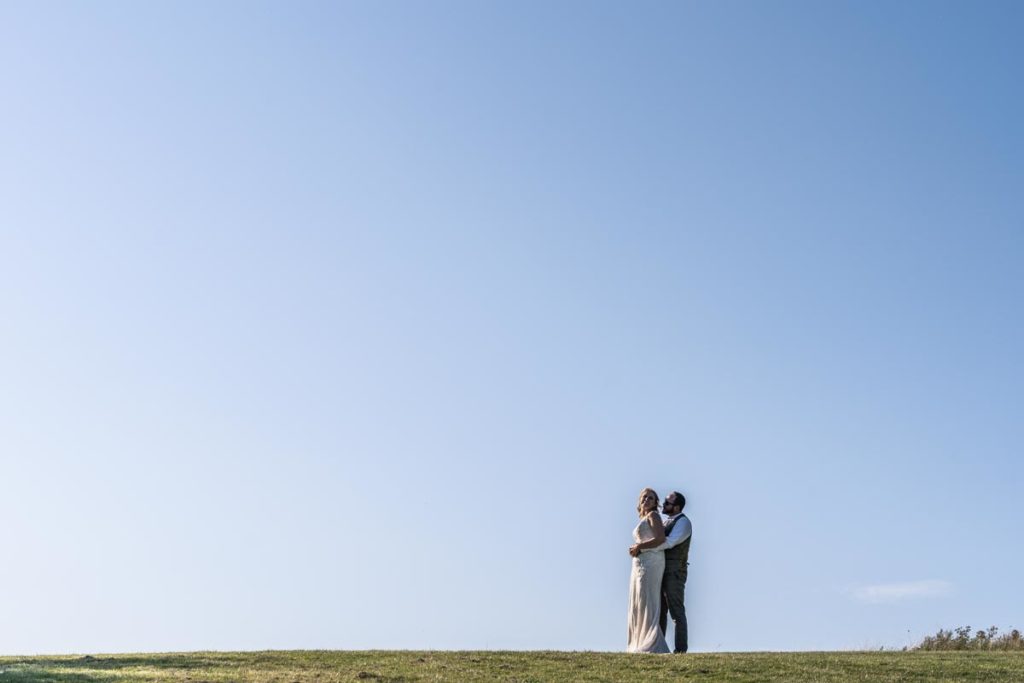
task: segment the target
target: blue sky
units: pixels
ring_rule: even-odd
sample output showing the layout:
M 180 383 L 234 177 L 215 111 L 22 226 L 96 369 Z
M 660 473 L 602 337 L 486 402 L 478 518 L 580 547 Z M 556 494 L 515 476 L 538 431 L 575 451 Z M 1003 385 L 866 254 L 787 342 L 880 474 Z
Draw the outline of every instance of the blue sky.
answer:
M 0 350 L 0 464 L 3 473 L 0 649 L 8 653 L 290 648 L 624 649 L 630 536 L 639 489 L 682 490 L 695 529 L 687 597 L 693 650 L 820 649 L 902 646 L 943 626 L 1019 626 L 1024 603 L 1019 590 L 1022 411 L 1022 182 L 1021 5 L 1013 3 L 290 3 L 21 3 L 0 6 Z

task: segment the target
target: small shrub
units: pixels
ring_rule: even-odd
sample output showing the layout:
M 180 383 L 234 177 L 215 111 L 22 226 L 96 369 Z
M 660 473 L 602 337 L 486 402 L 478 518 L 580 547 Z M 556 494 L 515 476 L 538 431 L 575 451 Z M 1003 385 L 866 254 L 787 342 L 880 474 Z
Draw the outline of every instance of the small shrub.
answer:
M 985 630 L 976 630 L 972 637 L 972 630 L 970 626 L 962 626 L 951 631 L 941 629 L 934 635 L 925 637 L 913 650 L 1024 650 L 1024 638 L 1018 629 L 1013 629 L 1007 633 L 1000 635 L 997 626 L 992 626 Z

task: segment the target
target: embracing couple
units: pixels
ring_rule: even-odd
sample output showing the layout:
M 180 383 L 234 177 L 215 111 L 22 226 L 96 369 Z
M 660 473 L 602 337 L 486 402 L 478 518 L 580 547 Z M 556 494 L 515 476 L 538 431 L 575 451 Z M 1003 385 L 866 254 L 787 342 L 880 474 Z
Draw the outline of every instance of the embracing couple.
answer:
M 653 489 L 645 488 L 640 494 L 637 510 L 641 520 L 633 532 L 635 542 L 628 550 L 633 559 L 631 577 L 628 622 L 628 652 L 666 653 L 670 652 L 665 636 L 668 613 L 672 618 L 675 628 L 674 653 L 685 653 L 687 649 L 687 626 L 684 604 L 684 594 L 692 529 L 690 521 L 682 512 L 685 505 L 685 496 L 675 491 L 666 496 L 662 510 L 664 517 L 658 514 L 659 497 Z

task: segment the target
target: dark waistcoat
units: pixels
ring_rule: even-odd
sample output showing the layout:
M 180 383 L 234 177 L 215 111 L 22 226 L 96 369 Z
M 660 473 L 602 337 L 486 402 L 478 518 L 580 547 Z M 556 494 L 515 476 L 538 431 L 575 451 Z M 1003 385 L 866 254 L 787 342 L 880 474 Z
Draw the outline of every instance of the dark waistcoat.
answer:
M 666 566 L 666 570 L 671 569 L 681 569 L 686 572 L 688 561 L 688 557 L 690 545 L 692 538 L 692 530 L 691 535 L 686 539 L 674 547 L 664 551 Z M 676 522 L 685 517 L 684 513 L 680 515 L 665 525 L 665 531 L 666 537 L 670 533 Z

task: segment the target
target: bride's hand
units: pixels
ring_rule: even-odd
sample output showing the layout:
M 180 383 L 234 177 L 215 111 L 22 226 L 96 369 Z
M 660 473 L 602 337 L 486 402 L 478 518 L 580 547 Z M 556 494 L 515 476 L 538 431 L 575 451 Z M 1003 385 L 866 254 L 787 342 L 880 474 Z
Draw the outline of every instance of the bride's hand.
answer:
M 634 557 L 638 556 L 640 552 L 638 548 L 638 544 L 634 544 L 630 546 L 629 551 L 630 556 Z

